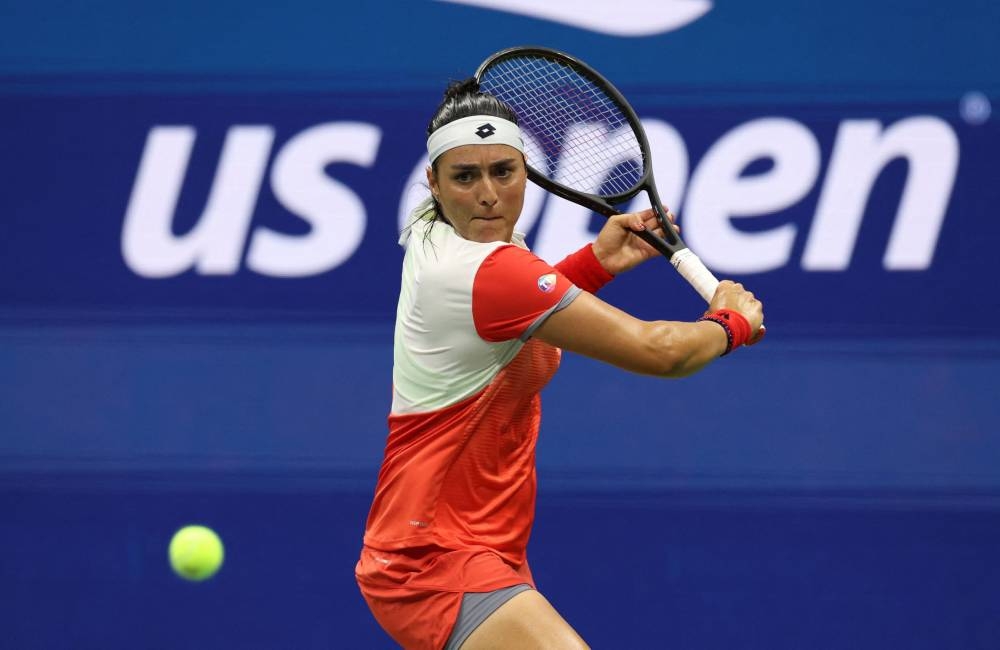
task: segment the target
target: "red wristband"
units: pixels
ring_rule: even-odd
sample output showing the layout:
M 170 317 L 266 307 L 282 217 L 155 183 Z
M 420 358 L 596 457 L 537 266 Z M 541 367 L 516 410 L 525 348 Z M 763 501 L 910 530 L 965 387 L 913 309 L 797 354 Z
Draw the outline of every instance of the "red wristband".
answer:
M 733 350 L 746 344 L 750 338 L 751 330 L 750 324 L 742 314 L 733 310 L 723 309 L 708 313 L 697 320 L 702 321 L 711 321 L 717 323 L 725 330 L 727 337 L 727 347 L 723 355 L 727 354 Z
M 604 269 L 595 255 L 591 244 L 587 244 L 576 252 L 571 254 L 554 266 L 557 269 L 578 287 L 591 293 L 595 293 L 602 287 L 615 277 Z

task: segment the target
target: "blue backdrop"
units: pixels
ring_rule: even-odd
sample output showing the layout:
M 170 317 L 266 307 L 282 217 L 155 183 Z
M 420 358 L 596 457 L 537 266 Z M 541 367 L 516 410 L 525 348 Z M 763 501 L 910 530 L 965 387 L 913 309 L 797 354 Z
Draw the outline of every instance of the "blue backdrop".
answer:
M 607 74 L 630 99 L 649 130 L 660 192 L 678 214 L 688 242 L 720 276 L 741 280 L 765 301 L 768 340 L 681 381 L 654 381 L 569 355 L 544 397 L 539 510 L 530 553 L 540 588 L 596 648 L 994 648 L 1000 646 L 1000 408 L 1000 304 L 991 287 L 1000 129 L 991 108 L 1000 96 L 1000 9 L 992 2 L 845 2 L 819 7 L 784 0 L 762 7 L 696 1 L 599 3 L 547 3 L 548 9 L 485 0 L 347 3 L 184 2 L 140 7 L 127 3 L 6 3 L 0 23 L 0 624 L 0 646 L 15 648 L 392 648 L 363 605 L 351 575 L 384 442 L 391 367 L 391 339 L 401 251 L 395 242 L 399 224 L 422 191 L 424 129 L 447 81 L 468 76 L 488 53 L 516 44 L 535 43 L 567 50 Z M 703 306 L 666 263 L 654 261 L 610 284 L 601 297 L 643 318 L 691 319 Z M 600 219 L 532 189 L 520 223 L 538 254 L 556 260 L 596 232 Z M 194 585 L 176 579 L 165 562 L 171 531 L 191 521 L 216 527 L 227 544 L 227 564 L 212 582 Z

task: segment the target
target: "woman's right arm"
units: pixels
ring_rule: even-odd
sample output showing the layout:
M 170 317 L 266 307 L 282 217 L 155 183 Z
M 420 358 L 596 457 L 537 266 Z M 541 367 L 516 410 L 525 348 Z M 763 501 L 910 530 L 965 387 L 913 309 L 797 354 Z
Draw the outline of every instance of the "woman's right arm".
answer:
M 533 336 L 554 346 L 606 362 L 632 372 L 668 377 L 681 377 L 693 374 L 724 353 L 727 345 L 727 332 L 718 324 L 710 321 L 688 322 L 640 320 L 584 291 L 565 308 L 553 314 L 534 332 Z M 756 334 L 763 320 L 762 305 L 738 283 L 722 281 L 709 307 L 709 311 L 728 309 L 739 312 L 749 321 L 752 339 Z

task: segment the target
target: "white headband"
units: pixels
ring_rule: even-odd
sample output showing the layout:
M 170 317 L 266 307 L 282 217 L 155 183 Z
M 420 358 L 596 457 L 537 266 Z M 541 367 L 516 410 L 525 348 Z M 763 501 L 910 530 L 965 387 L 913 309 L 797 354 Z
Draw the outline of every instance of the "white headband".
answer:
M 427 140 L 427 149 L 431 164 L 441 155 L 452 148 L 467 145 L 502 144 L 511 146 L 523 153 L 524 147 L 519 127 L 512 122 L 495 116 L 477 115 L 458 119 L 448 123 L 434 131 Z

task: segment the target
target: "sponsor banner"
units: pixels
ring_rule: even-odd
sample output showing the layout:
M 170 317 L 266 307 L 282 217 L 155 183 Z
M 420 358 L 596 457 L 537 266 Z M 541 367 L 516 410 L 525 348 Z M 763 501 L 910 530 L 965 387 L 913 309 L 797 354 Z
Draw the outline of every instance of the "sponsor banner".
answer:
M 424 194 L 424 131 L 439 92 L 393 94 L 134 96 L 7 96 L 2 126 L 4 191 L 0 197 L 4 228 L 0 269 L 0 310 L 12 317 L 60 312 L 75 318 L 86 312 L 106 318 L 247 318 L 392 320 L 401 255 L 395 239 L 409 209 Z M 977 279 L 990 277 L 991 243 L 1000 233 L 1000 225 L 991 215 L 1000 193 L 993 179 L 1000 131 L 987 111 L 957 113 L 950 103 L 673 106 L 653 89 L 634 101 L 650 136 L 660 195 L 679 214 L 685 240 L 719 276 L 741 280 L 767 302 L 768 323 L 790 332 L 904 336 L 936 334 L 993 334 L 1000 301 L 982 301 Z M 520 225 L 536 252 L 552 262 L 591 239 L 602 219 L 531 186 Z M 639 315 L 652 318 L 688 318 L 703 305 L 665 263 L 654 261 L 608 286 L 607 299 Z
M 1000 86 L 995 62 L 1000 59 L 1000 4 L 978 0 L 908 5 L 882 0 L 842 0 L 833 4 L 778 0 L 764 4 L 699 0 L 477 0 L 334 2 L 237 3 L 232 0 L 175 0 L 168 4 L 138 4 L 124 0 L 105 0 L 98 4 L 8 2 L 0 24 L 0 92 L 11 89 L 71 89 L 86 94 L 99 90 L 157 88 L 164 92 L 188 92 L 193 87 L 216 93 L 221 87 L 266 90 L 277 88 L 350 89 L 421 88 L 466 75 L 491 52 L 519 44 L 538 44 L 562 49 L 589 62 L 623 88 L 715 89 L 720 96 L 734 97 L 734 91 L 766 102 L 778 97 L 820 95 L 830 98 L 956 101 L 965 92 L 979 90 L 996 99 Z

